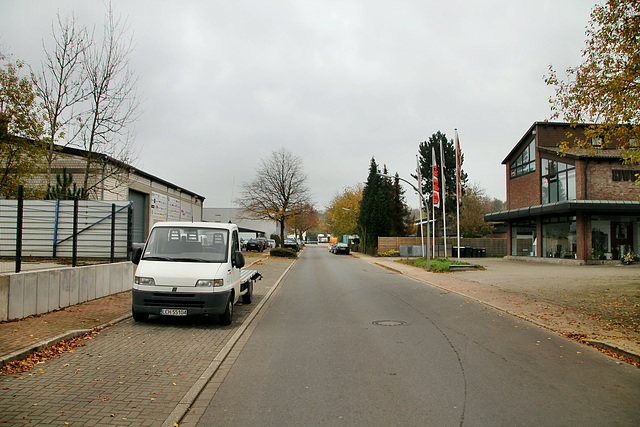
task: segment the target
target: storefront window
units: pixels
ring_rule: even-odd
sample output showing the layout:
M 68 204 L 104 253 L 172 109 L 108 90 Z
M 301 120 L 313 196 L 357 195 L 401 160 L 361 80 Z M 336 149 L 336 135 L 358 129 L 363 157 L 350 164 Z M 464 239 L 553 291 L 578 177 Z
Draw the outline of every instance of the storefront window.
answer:
M 597 217 L 592 217 L 592 248 L 591 255 L 592 259 L 603 260 L 619 260 L 624 255 L 628 253 L 634 253 L 636 254 L 640 252 L 640 217 L 622 216 L 601 216 Z
M 542 224 L 542 243 L 544 256 L 552 258 L 564 258 L 575 259 L 577 248 L 576 223 L 575 217 L 555 217 L 551 218 L 543 219 Z
M 526 220 L 524 221 L 513 221 L 511 227 L 511 255 L 518 256 L 537 256 L 536 243 L 536 224 L 534 220 Z

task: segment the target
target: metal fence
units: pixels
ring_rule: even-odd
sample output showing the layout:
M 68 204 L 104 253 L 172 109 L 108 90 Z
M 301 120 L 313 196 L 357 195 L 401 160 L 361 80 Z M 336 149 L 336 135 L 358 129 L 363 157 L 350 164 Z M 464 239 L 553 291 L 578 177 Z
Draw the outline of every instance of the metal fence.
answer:
M 103 259 L 110 261 L 130 259 L 132 210 L 130 201 L 113 202 L 77 200 L 24 200 L 20 190 L 17 200 L 0 200 L 0 257 L 15 259 L 15 272 L 21 271 L 22 260 L 37 259 L 70 259 L 72 267 L 77 264 L 78 258 Z

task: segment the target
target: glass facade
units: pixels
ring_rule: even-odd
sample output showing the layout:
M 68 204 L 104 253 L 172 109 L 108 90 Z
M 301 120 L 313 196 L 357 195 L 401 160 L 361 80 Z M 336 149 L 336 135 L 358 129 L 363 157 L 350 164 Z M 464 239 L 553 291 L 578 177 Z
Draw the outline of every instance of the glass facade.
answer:
M 541 176 L 542 203 L 544 204 L 567 200 L 576 200 L 576 194 L 575 165 L 565 163 L 554 160 L 541 158 L 542 171 Z
M 510 170 L 510 177 L 513 178 L 532 172 L 536 170 L 535 165 L 536 156 L 535 153 L 535 138 L 534 137 L 522 152 L 511 165 Z
M 554 217 L 552 218 L 543 218 L 542 223 L 542 249 L 545 257 L 556 258 L 564 258 L 573 259 L 577 258 L 577 246 L 576 217 Z
M 640 253 L 640 217 L 628 216 L 603 216 L 592 216 L 591 226 L 592 228 L 592 251 L 591 255 L 592 259 L 607 260 L 618 260 L 624 255 L 628 253 L 632 253 L 636 254 Z
M 511 224 L 511 255 L 516 256 L 537 256 L 536 241 L 536 225 L 535 220 L 525 220 L 523 221 L 513 221 Z

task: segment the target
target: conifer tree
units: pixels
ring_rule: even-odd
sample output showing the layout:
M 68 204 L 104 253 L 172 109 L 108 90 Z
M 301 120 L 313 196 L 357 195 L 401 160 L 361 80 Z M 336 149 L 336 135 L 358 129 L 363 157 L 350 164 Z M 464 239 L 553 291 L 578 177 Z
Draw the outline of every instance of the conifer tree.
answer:
M 391 229 L 390 211 L 391 213 L 391 200 L 389 190 L 383 179 L 379 174 L 380 172 L 376 163 L 375 158 L 372 157 L 368 177 L 364 189 L 359 211 L 358 226 L 362 244 L 366 253 L 374 253 L 377 246 L 377 240 L 378 236 L 388 236 Z

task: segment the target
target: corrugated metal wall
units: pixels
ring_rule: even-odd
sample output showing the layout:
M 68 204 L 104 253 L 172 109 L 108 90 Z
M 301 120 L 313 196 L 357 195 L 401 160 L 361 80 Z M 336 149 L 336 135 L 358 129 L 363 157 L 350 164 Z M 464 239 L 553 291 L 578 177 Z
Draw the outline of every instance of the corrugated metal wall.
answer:
M 72 258 L 74 200 L 24 200 L 22 253 L 23 257 L 54 257 L 54 251 L 58 258 Z M 78 258 L 109 258 L 111 251 L 111 221 L 112 203 L 116 206 L 115 225 L 115 258 L 122 259 L 127 257 L 128 227 L 128 201 L 111 202 L 93 201 L 78 201 Z M 0 257 L 14 257 L 16 245 L 17 200 L 0 200 Z

